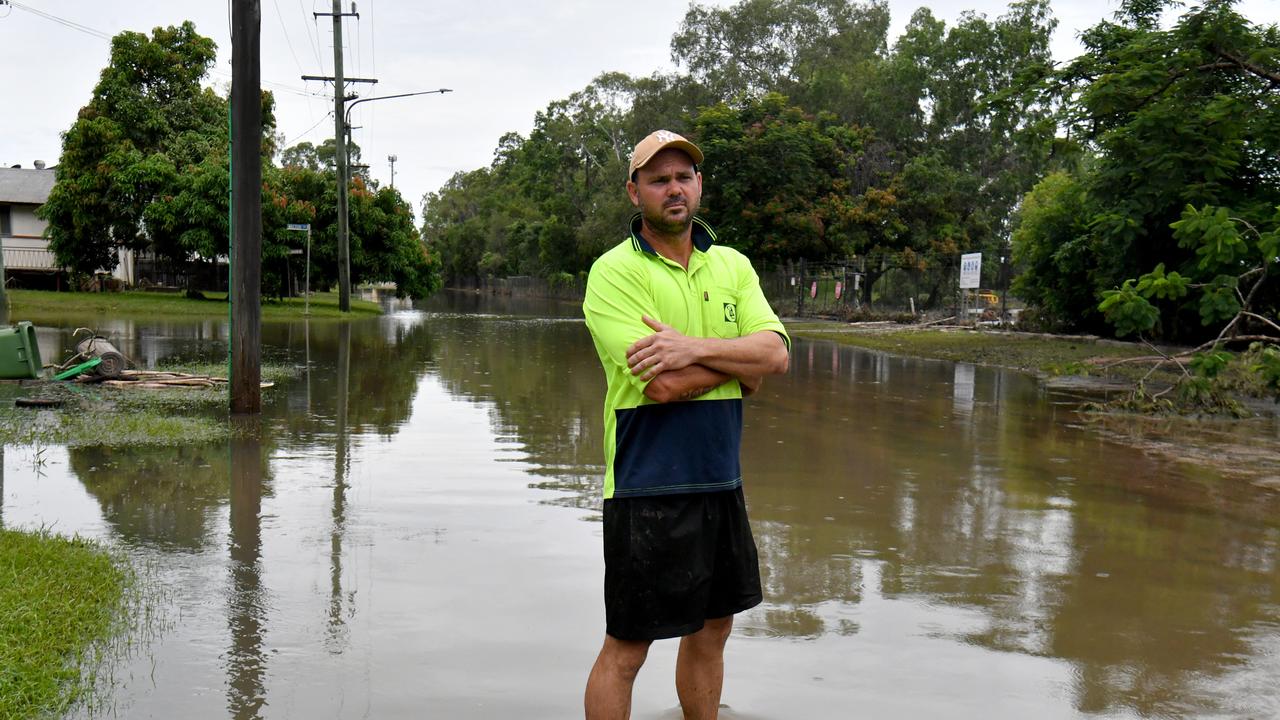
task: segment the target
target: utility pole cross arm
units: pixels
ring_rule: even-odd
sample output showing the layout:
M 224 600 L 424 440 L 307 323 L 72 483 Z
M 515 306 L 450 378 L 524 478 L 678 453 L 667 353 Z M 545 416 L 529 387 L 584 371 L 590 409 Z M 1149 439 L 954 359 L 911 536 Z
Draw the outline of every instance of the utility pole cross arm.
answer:
M 338 78 L 334 76 L 302 75 L 301 77 L 304 81 L 309 80 L 332 82 L 336 81 Z M 347 77 L 343 77 L 343 82 L 356 83 L 363 83 L 376 84 L 379 80 L 371 78 Z

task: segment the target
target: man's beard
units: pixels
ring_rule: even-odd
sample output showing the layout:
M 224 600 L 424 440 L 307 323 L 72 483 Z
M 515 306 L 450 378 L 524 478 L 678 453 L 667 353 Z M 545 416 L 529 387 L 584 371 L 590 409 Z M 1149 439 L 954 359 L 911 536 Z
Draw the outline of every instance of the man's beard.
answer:
M 645 223 L 654 230 L 666 235 L 681 235 L 689 228 L 698 208 L 698 203 L 685 197 L 675 199 L 683 202 L 687 211 L 683 219 L 670 219 L 664 214 L 670 200 L 664 202 L 662 206 L 657 208 L 644 207 L 642 213 Z

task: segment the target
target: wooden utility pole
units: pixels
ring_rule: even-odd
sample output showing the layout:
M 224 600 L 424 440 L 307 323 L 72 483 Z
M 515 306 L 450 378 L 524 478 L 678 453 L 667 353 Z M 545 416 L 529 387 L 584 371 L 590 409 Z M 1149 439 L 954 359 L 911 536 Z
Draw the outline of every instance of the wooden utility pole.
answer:
M 339 0 L 332 0 L 335 104 L 335 157 L 338 179 L 338 248 L 339 310 L 347 313 L 350 309 L 350 274 L 348 220 L 348 189 L 346 145 L 344 122 L 344 111 L 345 91 L 342 38 L 342 15 Z
M 332 0 L 332 13 L 313 12 L 313 17 L 331 15 L 333 24 L 334 75 L 330 77 L 307 75 L 301 77 L 305 80 L 333 80 L 335 90 L 334 106 L 335 126 L 335 159 L 337 175 L 338 210 L 338 251 L 339 309 L 343 312 L 350 312 L 350 276 L 348 210 L 348 160 L 346 147 L 344 106 L 347 99 L 345 88 L 347 82 L 377 83 L 376 79 L 344 77 L 342 31 L 342 17 L 347 16 L 360 17 L 354 10 L 350 13 L 342 13 L 340 5 L 341 0 Z
M 261 172 L 260 5 L 259 0 L 234 0 L 232 11 L 232 79 L 231 106 L 232 124 L 231 183 L 232 187 L 231 258 L 231 330 L 230 409 L 233 414 L 258 414 L 261 410 L 261 344 L 260 303 L 262 218 L 261 213 Z

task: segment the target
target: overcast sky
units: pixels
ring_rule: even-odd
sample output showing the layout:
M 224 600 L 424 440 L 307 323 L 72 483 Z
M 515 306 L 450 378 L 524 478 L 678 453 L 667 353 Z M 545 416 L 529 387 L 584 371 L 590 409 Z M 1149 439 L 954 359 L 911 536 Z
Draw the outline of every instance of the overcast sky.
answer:
M 641 76 L 672 68 L 668 44 L 688 8 L 688 0 L 471 0 L 467 2 L 358 1 L 359 19 L 348 18 L 343 26 L 347 76 L 378 78 L 378 85 L 355 88 L 362 97 L 450 87 L 454 93 L 361 104 L 353 113 L 354 136 L 375 179 L 390 182 L 389 155 L 396 154 L 395 184 L 419 213 L 422 194 L 436 189 L 455 172 L 488 165 L 498 138 L 508 130 L 528 134 L 535 112 L 583 87 L 603 71 L 619 71 Z M 219 56 L 213 80 L 224 92 L 230 80 L 229 4 L 210 0 L 107 2 L 100 0 L 14 0 L 21 5 L 78 25 L 73 27 L 18 7 L 0 6 L 0 94 L 0 164 L 30 166 L 37 158 L 55 165 L 61 150 L 60 134 L 71 125 L 109 59 L 109 37 L 126 29 L 150 33 L 152 28 L 193 20 L 198 31 L 218 43 Z M 318 144 L 333 133 L 331 87 L 301 80 L 300 74 L 333 74 L 332 19 L 311 14 L 331 10 L 330 0 L 262 0 L 262 80 L 276 95 L 278 128 L 290 145 L 305 139 Z M 1078 54 L 1077 33 L 1116 11 L 1117 0 L 1052 0 L 1059 26 L 1052 47 L 1057 60 Z M 925 5 L 951 25 L 962 10 L 971 9 L 993 18 L 1003 13 L 1008 3 L 1001 0 L 890 0 L 895 38 L 916 8 Z M 1237 8 L 1254 22 L 1280 23 L 1280 0 L 1241 0 Z M 730 0 L 711 0 L 703 4 L 731 5 Z

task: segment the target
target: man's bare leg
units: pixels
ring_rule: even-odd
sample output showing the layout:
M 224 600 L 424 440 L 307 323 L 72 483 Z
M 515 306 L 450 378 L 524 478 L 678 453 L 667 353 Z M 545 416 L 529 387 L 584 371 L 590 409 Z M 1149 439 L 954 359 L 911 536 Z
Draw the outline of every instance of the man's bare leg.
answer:
M 685 720 L 717 720 L 723 681 L 723 651 L 732 628 L 733 616 L 708 620 L 702 629 L 681 639 L 676 668 L 676 686 Z
M 633 683 L 647 656 L 650 641 L 625 641 L 606 635 L 605 642 L 589 676 L 584 699 L 586 720 L 628 720 L 630 715 Z

